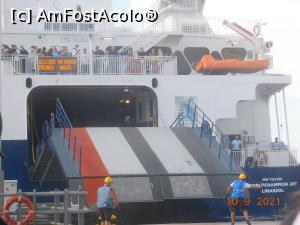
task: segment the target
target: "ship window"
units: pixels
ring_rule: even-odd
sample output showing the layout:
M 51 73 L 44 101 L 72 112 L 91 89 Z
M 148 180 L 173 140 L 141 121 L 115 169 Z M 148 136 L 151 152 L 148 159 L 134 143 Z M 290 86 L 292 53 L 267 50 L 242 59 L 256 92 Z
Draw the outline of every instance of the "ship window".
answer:
M 154 47 L 153 47 L 147 51 L 147 56 L 151 51 L 153 49 L 157 50 L 156 51 L 156 53 L 158 53 L 158 49 L 160 49 L 162 52 L 164 56 L 170 56 L 172 55 L 172 51 L 171 48 L 167 47 L 163 47 L 158 46 Z
M 247 54 L 247 51 L 243 48 L 223 48 L 221 53 L 224 59 L 235 59 L 244 60 Z
M 209 50 L 208 48 L 200 47 L 187 47 L 184 51 L 184 53 L 186 57 L 193 69 L 195 68 L 198 63 L 202 58 L 205 55 L 209 55 Z
M 191 72 L 191 68 L 189 64 L 186 59 L 182 53 L 183 52 L 177 51 L 175 51 L 175 55 L 177 58 L 177 70 L 179 75 L 189 75 Z
M 208 33 L 209 30 L 206 24 L 183 24 L 182 27 L 182 32 L 185 33 Z
M 213 51 L 211 54 L 212 57 L 213 55 L 214 59 L 218 60 L 222 60 L 223 58 L 219 52 L 217 51 Z
M 123 46 L 109 46 L 106 48 L 106 52 L 107 51 L 111 52 L 112 51 L 112 47 L 115 47 L 118 52 L 122 47 L 123 49 Z

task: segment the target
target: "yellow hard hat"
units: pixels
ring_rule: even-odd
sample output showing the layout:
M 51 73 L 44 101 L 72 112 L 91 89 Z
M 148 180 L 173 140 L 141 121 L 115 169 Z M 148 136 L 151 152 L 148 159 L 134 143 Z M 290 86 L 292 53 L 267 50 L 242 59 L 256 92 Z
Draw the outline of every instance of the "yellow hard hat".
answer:
M 112 183 L 112 178 L 111 177 L 107 177 L 104 179 L 104 183 L 107 184 L 108 184 Z
M 241 180 L 244 180 L 248 177 L 243 173 L 242 172 L 239 176 L 240 181 Z
M 117 220 L 117 216 L 114 214 L 111 215 L 111 220 L 114 220 L 112 221 Z

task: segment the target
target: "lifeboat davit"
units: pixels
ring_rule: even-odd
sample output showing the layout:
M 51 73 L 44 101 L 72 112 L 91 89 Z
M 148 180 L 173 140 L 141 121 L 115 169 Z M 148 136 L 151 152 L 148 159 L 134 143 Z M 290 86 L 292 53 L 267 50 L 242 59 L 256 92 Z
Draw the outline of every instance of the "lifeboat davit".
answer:
M 197 65 L 196 66 L 196 71 L 200 73 L 207 73 L 211 74 L 218 73 L 254 73 L 265 69 L 268 68 L 269 64 L 269 60 L 265 59 L 266 60 L 260 60 L 244 61 L 236 59 L 217 60 L 212 57 L 214 56 L 208 55 L 204 55 Z

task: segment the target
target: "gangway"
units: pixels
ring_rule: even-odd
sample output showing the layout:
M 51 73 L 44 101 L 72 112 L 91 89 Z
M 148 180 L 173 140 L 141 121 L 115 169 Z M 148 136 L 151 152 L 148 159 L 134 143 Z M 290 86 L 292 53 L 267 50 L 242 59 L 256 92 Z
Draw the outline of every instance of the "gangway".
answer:
M 121 202 L 140 202 L 163 201 L 169 199 L 190 199 L 223 197 L 225 193 L 224 184 L 230 183 L 240 171 L 234 168 L 230 168 L 222 163 L 217 156 L 198 135 L 198 131 L 191 128 L 169 128 L 145 127 L 141 128 L 133 127 L 88 127 L 74 128 L 71 123 L 59 99 L 56 100 L 56 112 L 51 116 L 51 120 L 45 123 L 43 135 L 44 145 L 53 153 L 48 155 L 53 159 L 46 160 L 48 165 L 38 171 L 43 170 L 42 181 L 53 180 L 52 170 L 57 169 L 50 165 L 57 160 L 60 169 L 71 190 L 77 189 L 79 184 L 88 192 L 87 199 L 88 204 L 94 204 L 96 200 L 96 191 L 103 183 L 104 176 L 114 176 L 114 186 Z M 211 141 L 211 146 L 215 145 L 214 141 Z M 39 167 L 37 159 L 35 167 Z

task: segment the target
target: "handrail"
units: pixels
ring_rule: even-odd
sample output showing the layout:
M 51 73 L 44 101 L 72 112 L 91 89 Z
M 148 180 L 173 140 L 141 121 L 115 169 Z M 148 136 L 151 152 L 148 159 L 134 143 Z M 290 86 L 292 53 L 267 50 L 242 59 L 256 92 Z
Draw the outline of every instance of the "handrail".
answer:
M 61 128 L 63 128 L 63 133 L 64 131 L 63 137 L 67 142 L 67 146 L 69 151 L 73 154 L 73 161 L 78 163 L 79 165 L 79 172 L 81 175 L 82 159 L 82 149 L 83 151 L 82 145 L 74 127 L 73 127 L 67 114 L 60 100 L 57 97 L 56 102 L 56 107 L 55 114 L 51 114 L 50 125 L 49 127 L 49 123 L 47 120 L 43 125 L 42 129 L 43 139 L 44 141 L 48 140 L 50 130 L 56 128 L 56 125 Z
M 86 56 L 70 57 L 72 56 L 60 56 L 56 57 L 50 56 L 40 56 L 36 55 L 26 56 L 21 55 L 11 56 L 0 56 L 0 62 L 3 67 L 3 73 L 17 75 L 65 75 L 63 74 L 70 75 L 172 75 L 177 74 L 177 56 L 146 56 L 142 57 L 117 55 L 93 56 L 92 57 Z M 57 61 L 63 61 L 66 66 L 61 66 Z M 50 66 L 44 66 L 49 62 L 45 62 L 49 59 Z
M 171 125 L 170 127 L 184 127 L 184 116 L 183 112 L 180 112 L 175 120 Z
M 192 128 L 200 128 L 200 137 L 204 136 L 204 135 L 208 136 L 209 140 L 208 147 L 209 145 L 209 149 L 212 149 L 212 147 L 218 145 L 218 158 L 220 159 L 222 156 L 222 152 L 224 152 L 225 151 L 223 145 L 223 136 L 224 136 L 222 132 L 217 126 L 205 113 L 193 100 L 191 97 L 186 105 L 186 112 L 179 113 L 177 117 L 173 123 L 172 123 L 171 127 L 185 127 L 185 123 L 184 122 L 185 118 L 188 118 L 192 123 Z M 232 170 L 232 162 L 233 164 L 232 156 L 230 156 L 229 168 L 231 172 Z

